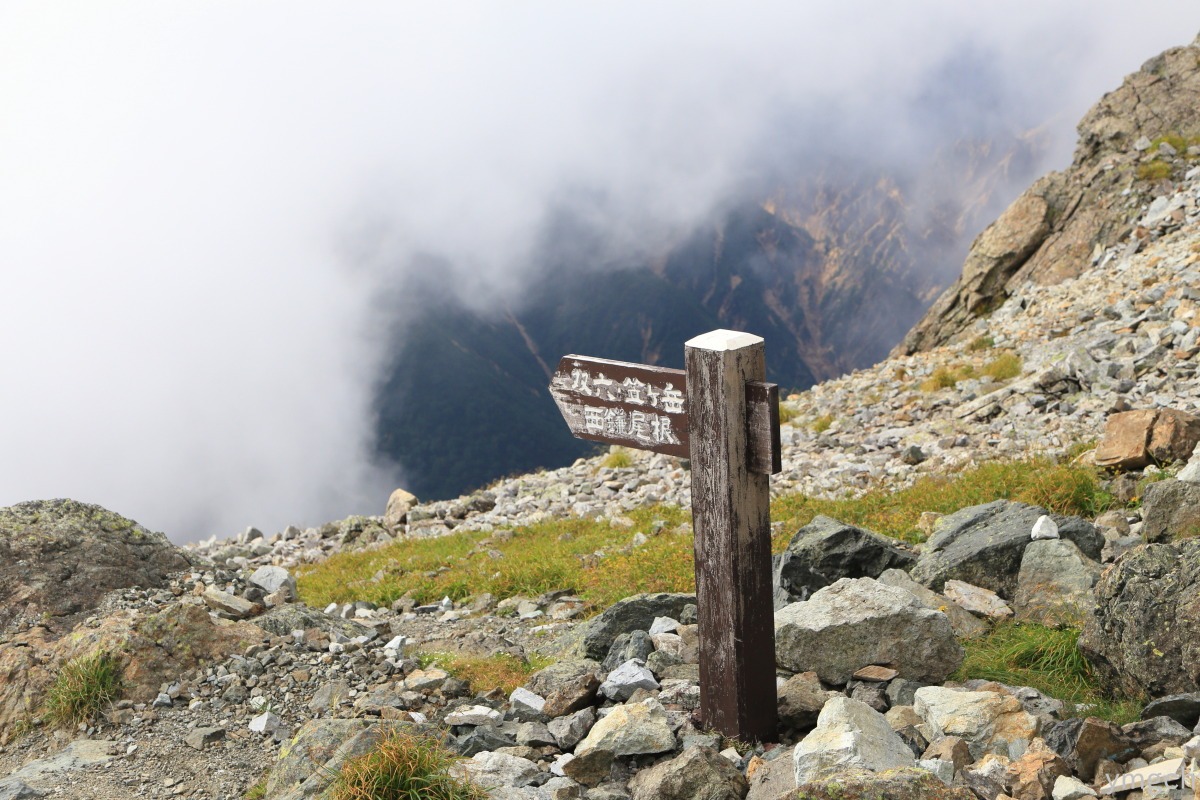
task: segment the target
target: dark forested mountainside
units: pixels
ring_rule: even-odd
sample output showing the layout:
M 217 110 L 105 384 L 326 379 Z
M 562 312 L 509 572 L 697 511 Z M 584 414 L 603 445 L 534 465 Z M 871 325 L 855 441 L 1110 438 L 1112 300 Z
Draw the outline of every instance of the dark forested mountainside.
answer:
M 767 202 L 737 206 L 716 223 L 697 229 L 651 261 L 600 267 L 575 262 L 580 246 L 547 247 L 545 252 L 574 254 L 544 257 L 519 306 L 479 313 L 445 298 L 421 304 L 425 309 L 403 325 L 377 397 L 378 454 L 403 466 L 405 485 L 422 498 L 448 498 L 501 476 L 564 464 L 596 447 L 571 438 L 545 388 L 558 358 L 570 352 L 676 367 L 682 366 L 682 345 L 688 338 L 718 327 L 750 331 L 766 338 L 769 378 L 787 389 L 799 389 L 883 359 L 958 271 L 971 236 L 1008 191 L 1014 161 L 1032 162 L 1033 143 L 1020 139 L 1009 148 L 961 144 L 942 154 L 936 168 L 956 171 L 960 181 L 940 181 L 925 174 L 897 174 L 879 170 L 832 169 L 782 188 Z M 575 235 L 568 225 L 559 236 Z

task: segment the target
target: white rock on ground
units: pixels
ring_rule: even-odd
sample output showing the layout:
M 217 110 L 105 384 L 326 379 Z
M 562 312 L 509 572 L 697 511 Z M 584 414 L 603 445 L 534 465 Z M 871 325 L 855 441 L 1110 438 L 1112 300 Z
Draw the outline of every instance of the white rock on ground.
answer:
M 841 695 L 826 702 L 818 718 L 817 725 L 796 747 L 793 755 L 796 784 L 833 777 L 845 770 L 855 768 L 877 771 L 914 766 L 913 752 L 892 729 L 883 715 L 864 703 Z

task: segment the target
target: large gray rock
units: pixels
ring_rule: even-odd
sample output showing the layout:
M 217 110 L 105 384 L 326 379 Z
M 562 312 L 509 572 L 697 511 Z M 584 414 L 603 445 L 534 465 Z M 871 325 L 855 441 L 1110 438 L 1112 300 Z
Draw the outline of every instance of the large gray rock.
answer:
M 550 665 L 532 675 L 525 685 L 527 689 L 544 698 L 543 713 L 549 718 L 564 716 L 589 706 L 595 698 L 600 684 L 598 676 L 600 665 L 591 659 L 567 659 Z
M 604 750 L 619 756 L 651 754 L 671 751 L 675 745 L 675 737 L 671 729 L 665 709 L 656 699 L 650 698 L 640 703 L 616 706 L 604 717 L 595 723 L 584 740 L 577 745 L 575 753 L 580 756 L 592 750 Z
M 1144 491 L 1142 513 L 1143 521 L 1142 534 L 1147 542 L 1163 542 L 1200 534 L 1200 483 L 1176 480 L 1165 480 L 1149 484 Z
M 648 631 L 656 617 L 668 617 L 679 620 L 685 606 L 696 603 L 695 594 L 671 593 L 636 594 L 619 601 L 599 615 L 585 624 L 582 637 L 582 647 L 587 658 L 601 660 L 605 658 L 613 642 L 619 634 L 632 632 L 638 630 Z
M 1093 587 L 1098 580 L 1102 569 L 1100 564 L 1086 557 L 1073 542 L 1061 538 L 1032 541 L 1026 548 L 1021 563 L 1014 602 L 1017 618 L 1051 626 L 1067 625 L 1079 628 L 1096 607 Z
M 1159 716 L 1164 716 L 1172 718 L 1189 730 L 1195 728 L 1200 721 L 1200 691 L 1191 693 L 1170 695 L 1153 700 L 1145 706 L 1141 715 L 1142 719 L 1149 719 Z
M 931 590 L 912 579 L 909 574 L 898 569 L 888 569 L 878 577 L 879 582 L 907 591 L 915 596 L 920 603 L 927 608 L 945 613 L 955 634 L 961 639 L 973 638 L 985 634 L 989 629 L 987 624 L 956 603 L 952 602 L 946 597 Z
M 819 681 L 813 673 L 799 673 L 788 679 L 777 691 L 779 724 L 786 727 L 800 729 L 813 726 L 827 701 L 834 697 L 841 696 L 839 693 L 823 689 Z
M 947 579 L 955 579 L 992 590 L 1008 600 L 1014 596 L 1022 557 L 1031 540 L 1031 532 L 1038 519 L 1049 512 L 1039 507 L 1010 501 L 1001 500 L 964 509 L 940 519 L 936 531 L 925 544 L 918 562 L 911 572 L 913 579 L 939 592 Z M 1091 523 L 1079 518 L 1050 515 L 1058 527 L 1060 538 L 1071 541 L 1090 559 L 1098 562 L 1105 542 L 1103 536 Z
M 1200 538 L 1168 544 L 1149 544 L 1133 550 L 1105 571 L 1095 588 L 1098 608 L 1085 625 L 1078 646 L 1110 685 L 1132 695 L 1144 693 L 1151 697 L 1200 691 Z
M 746 797 L 749 787 L 746 777 L 717 751 L 707 747 L 690 746 L 678 756 L 637 773 L 629 785 L 633 800 L 741 800 Z
M 0 509 L 0 630 L 20 621 L 43 622 L 90 612 L 108 591 L 132 587 L 162 588 L 169 574 L 189 568 L 191 561 L 184 551 L 172 545 L 162 533 L 155 532 L 99 506 L 63 499 L 27 502 Z
M 306 722 L 291 740 L 280 749 L 280 756 L 271 770 L 264 796 L 277 800 L 300 800 L 319 796 L 329 788 L 345 760 L 365 753 L 374 748 L 387 732 L 395 730 L 411 730 L 413 726 L 397 722 L 342 719 L 323 719 Z
M 895 541 L 870 531 L 843 523 L 823 515 L 819 515 L 794 535 L 784 552 L 774 558 L 773 576 L 775 593 L 775 605 L 777 609 L 790 602 L 807 599 L 812 593 L 842 578 L 877 577 L 886 570 L 895 568 L 905 570 L 915 563 L 916 557 L 912 552 L 900 548 Z
M 836 697 L 829 700 L 819 716 L 817 726 L 796 747 L 794 753 L 795 780 L 798 784 L 830 778 L 848 769 L 862 769 L 879 772 L 912 766 L 914 762 L 912 751 L 892 729 L 883 715 L 861 702 L 845 697 Z
M 943 736 L 957 736 L 966 742 L 973 758 L 978 759 L 989 753 L 1015 759 L 1022 755 L 1039 730 L 1040 724 L 1038 718 L 1027 712 L 1019 700 L 1009 694 L 987 691 L 965 691 L 937 686 L 927 686 L 916 691 L 914 709 L 929 728 L 935 740 Z
M 978 800 L 978 796 L 966 787 L 946 785 L 929 770 L 913 767 L 879 773 L 860 769 L 848 769 L 826 779 L 814 781 L 797 786 L 794 792 L 772 800 Z
M 761 763 L 749 776 L 749 792 L 746 796 L 747 800 L 778 800 L 781 794 L 795 788 L 794 767 L 794 747 L 784 749 L 778 756 Z
M 929 683 L 941 682 L 958 668 L 964 655 L 945 614 L 924 608 L 911 593 L 865 578 L 845 578 L 817 592 L 807 601 L 791 604 L 775 613 L 776 657 L 778 665 L 794 672 L 814 671 L 827 684 L 842 685 L 860 668 L 874 664 L 888 665 L 897 670 L 902 678 Z

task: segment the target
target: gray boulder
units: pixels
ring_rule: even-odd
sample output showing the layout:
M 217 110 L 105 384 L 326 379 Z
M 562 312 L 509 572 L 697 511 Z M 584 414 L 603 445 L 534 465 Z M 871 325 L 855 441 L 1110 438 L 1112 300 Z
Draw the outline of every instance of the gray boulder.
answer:
M 640 630 L 648 631 L 656 617 L 668 617 L 679 620 L 685 607 L 696 602 L 695 594 L 671 593 L 636 594 L 619 601 L 599 615 L 585 624 L 582 637 L 582 646 L 587 658 L 600 660 L 605 658 L 613 642 L 619 634 Z
M 876 772 L 913 766 L 914 762 L 912 751 L 892 729 L 883 715 L 865 704 L 846 697 L 836 697 L 829 700 L 819 716 L 817 726 L 795 747 L 794 756 L 795 779 L 797 784 L 831 778 L 848 769 L 863 769 Z
M 773 558 L 773 579 L 776 609 L 794 601 L 807 599 L 812 593 L 842 578 L 877 577 L 886 569 L 908 570 L 917 560 L 912 552 L 900 548 L 895 541 L 870 531 L 843 523 L 823 515 L 819 515 L 795 534 L 784 552 Z
M 940 519 L 937 531 L 926 542 L 916 565 L 911 572 L 913 579 L 939 592 L 947 579 L 954 579 L 992 590 L 1008 600 L 1016 593 L 1018 575 L 1024 551 L 1031 541 L 1031 533 L 1039 518 L 1049 512 L 1039 507 L 1010 501 L 1001 500 L 964 509 Z M 1060 539 L 1072 541 L 1088 559 L 1099 561 L 1104 543 L 1104 537 L 1091 523 L 1079 518 L 1050 515 L 1058 527 Z
M 95 505 L 64 499 L 20 503 L 0 510 L 0 630 L 18 621 L 39 622 L 91 612 L 108 591 L 133 587 L 162 588 L 169 574 L 189 568 L 192 562 L 186 552 L 172 545 L 162 533 L 152 532 L 133 521 Z
M 905 572 L 898 569 L 888 569 L 877 578 L 881 583 L 905 590 L 914 595 L 919 602 L 927 608 L 945 613 L 955 633 L 960 639 L 972 638 L 985 634 L 989 629 L 987 624 L 956 603 L 918 583 Z
M 1144 491 L 1142 512 L 1143 520 L 1142 534 L 1147 542 L 1164 542 L 1190 535 L 1200 534 L 1200 483 L 1177 480 L 1165 480 L 1149 484 Z
M 1096 586 L 1097 610 L 1085 625 L 1079 641 L 1080 649 L 1111 686 L 1133 695 L 1145 693 L 1151 697 L 1200 691 L 1200 562 L 1200 538 L 1168 544 L 1151 544 L 1135 549 L 1105 571 Z
M 1189 730 L 1195 728 L 1200 721 L 1200 692 L 1171 695 L 1155 699 L 1146 705 L 1142 713 L 1142 719 L 1149 719 L 1160 716 L 1170 717 Z
M 779 665 L 794 672 L 815 671 L 822 681 L 832 685 L 844 685 L 859 668 L 875 664 L 892 666 L 903 678 L 930 683 L 941 682 L 959 667 L 964 655 L 945 614 L 925 608 L 910 593 L 867 578 L 845 578 L 817 592 L 807 601 L 791 604 L 775 613 L 776 659 Z
M 678 756 L 637 773 L 629 785 L 633 800 L 743 800 L 749 791 L 748 781 L 742 773 L 714 749 L 700 746 L 690 746 Z
M 1031 542 L 1025 549 L 1021 563 L 1014 602 L 1017 618 L 1050 626 L 1069 625 L 1078 627 L 1090 616 L 1095 606 L 1093 587 L 1098 580 L 1102 569 L 1100 564 L 1086 557 L 1073 542 L 1062 539 L 1045 539 Z

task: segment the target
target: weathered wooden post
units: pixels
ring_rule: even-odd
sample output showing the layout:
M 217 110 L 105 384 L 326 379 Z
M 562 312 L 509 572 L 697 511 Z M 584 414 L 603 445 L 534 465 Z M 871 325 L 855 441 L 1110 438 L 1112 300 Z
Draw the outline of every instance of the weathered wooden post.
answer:
M 777 726 L 769 500 L 769 475 L 751 471 L 748 383 L 765 381 L 765 349 L 762 337 L 718 329 L 685 343 L 695 558 L 699 624 L 701 709 L 704 722 L 728 736 L 762 741 L 775 739 Z M 778 431 L 777 393 L 773 407 Z
M 564 356 L 552 378 L 549 390 L 575 437 L 634 447 L 691 459 L 692 498 L 699 635 L 701 722 L 725 735 L 746 740 L 773 741 L 777 734 L 768 476 L 781 470 L 777 386 L 765 382 L 765 351 L 762 337 L 719 329 L 685 343 L 686 371 L 573 355 Z

